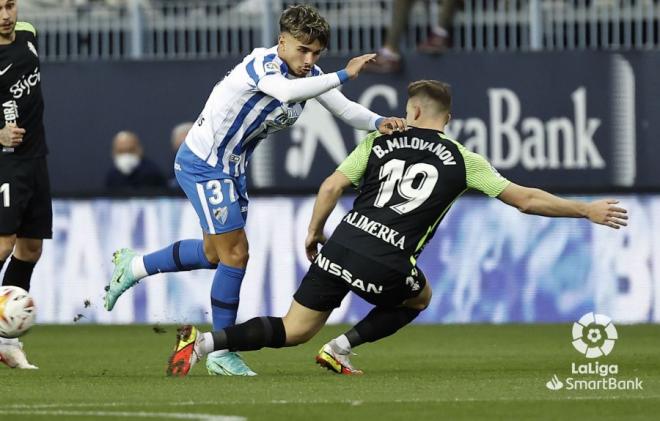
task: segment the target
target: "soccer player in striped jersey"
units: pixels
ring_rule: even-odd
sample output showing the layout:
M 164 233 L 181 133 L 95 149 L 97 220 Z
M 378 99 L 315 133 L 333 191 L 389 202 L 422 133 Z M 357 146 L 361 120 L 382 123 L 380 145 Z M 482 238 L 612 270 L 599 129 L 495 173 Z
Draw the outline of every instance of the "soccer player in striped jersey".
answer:
M 430 304 L 431 288 L 416 261 L 454 201 L 468 189 L 474 189 L 527 213 L 553 217 L 585 217 L 592 222 L 617 229 L 626 225 L 626 210 L 617 206 L 616 200 L 600 200 L 588 203 L 563 199 L 541 190 L 516 185 L 500 175 L 484 158 L 444 135 L 443 130 L 450 117 L 451 97 L 448 86 L 441 82 L 424 80 L 411 83 L 408 88 L 407 117 L 410 130 L 392 135 L 370 134 L 319 188 L 305 244 L 308 258 L 312 263 L 293 298 L 290 309 L 285 317 L 258 317 L 220 331 L 200 333 L 195 327 L 188 325 L 179 329 L 176 345 L 169 362 L 168 374 L 184 377 L 200 356 L 217 349 L 244 351 L 292 346 L 308 341 L 320 330 L 331 313 L 351 291 L 374 306 L 371 312 L 351 329 L 323 346 L 316 357 L 317 363 L 339 374 L 362 374 L 349 360 L 352 348 L 387 337 L 414 320 Z M 326 221 L 344 190 L 351 186 L 361 186 L 353 206 L 327 241 L 323 233 Z
M 375 54 L 369 54 L 350 59 L 345 69 L 325 75 L 316 64 L 328 42 L 329 24 L 311 5 L 290 6 L 281 14 L 279 43 L 271 48 L 257 48 L 216 85 L 197 120 L 177 154 L 174 167 L 177 180 L 197 212 L 204 235 L 204 240 L 182 240 L 154 253 L 142 256 L 129 249 L 118 250 L 114 256 L 115 269 L 106 291 L 105 306 L 110 312 L 122 293 L 146 276 L 157 273 L 202 269 L 216 269 L 211 291 L 213 328 L 219 330 L 234 324 L 239 303 L 239 293 L 248 260 L 248 241 L 244 230 L 248 208 L 247 181 L 247 165 L 254 150 L 269 134 L 292 126 L 300 115 L 308 99 L 315 98 L 328 110 L 355 128 L 389 133 L 405 128 L 405 120 L 398 118 L 385 118 L 348 99 L 336 88 L 356 77 L 366 64 L 374 59 Z M 220 350 L 207 357 L 207 368 L 210 374 L 233 375 L 255 375 L 236 353 Z

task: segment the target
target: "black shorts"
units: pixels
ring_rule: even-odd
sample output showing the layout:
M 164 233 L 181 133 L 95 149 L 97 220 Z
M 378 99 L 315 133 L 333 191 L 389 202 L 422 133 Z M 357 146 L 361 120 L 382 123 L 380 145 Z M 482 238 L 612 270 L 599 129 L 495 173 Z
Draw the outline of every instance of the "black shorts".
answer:
M 308 308 L 319 311 L 328 311 L 340 306 L 343 299 L 350 290 L 371 304 L 378 306 L 396 306 L 408 299 L 415 297 L 420 294 L 426 284 L 426 279 L 421 271 L 416 267 L 411 269 L 409 273 L 395 270 L 365 256 L 357 253 L 336 243 L 329 241 L 322 249 L 302 281 L 294 297 L 297 302 Z
M 0 235 L 16 234 L 18 238 L 52 239 L 52 202 L 46 157 L 31 159 L 0 159 Z

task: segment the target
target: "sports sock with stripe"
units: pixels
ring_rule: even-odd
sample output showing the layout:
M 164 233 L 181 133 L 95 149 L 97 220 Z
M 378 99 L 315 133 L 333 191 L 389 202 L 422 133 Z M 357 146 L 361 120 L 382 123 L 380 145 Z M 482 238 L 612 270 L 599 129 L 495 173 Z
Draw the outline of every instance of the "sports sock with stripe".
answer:
M 148 275 L 159 273 L 187 271 L 201 269 L 214 269 L 218 266 L 209 262 L 204 253 L 204 244 L 202 240 L 196 240 L 191 239 L 178 241 L 158 251 L 146 255 L 142 257 L 145 269 Z M 135 273 L 136 276 L 140 277 L 140 273 Z
M 245 273 L 245 269 L 238 268 L 227 266 L 221 263 L 216 270 L 213 281 L 211 291 L 212 318 L 214 331 L 220 330 L 224 328 L 235 324 L 236 317 L 239 303 L 240 289 Z
M 218 350 L 227 349 L 231 351 L 249 351 L 258 350 L 264 347 L 277 348 L 285 347 L 286 338 L 286 334 L 282 318 L 267 316 L 269 317 L 259 317 L 253 318 L 239 325 L 231 326 L 221 330 L 217 330 L 212 333 L 214 349 Z

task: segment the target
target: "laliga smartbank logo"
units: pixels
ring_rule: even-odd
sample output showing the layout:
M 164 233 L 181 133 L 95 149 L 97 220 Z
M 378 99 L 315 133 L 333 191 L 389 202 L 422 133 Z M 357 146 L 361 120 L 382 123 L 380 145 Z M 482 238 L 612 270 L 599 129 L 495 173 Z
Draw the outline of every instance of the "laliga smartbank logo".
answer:
M 572 362 L 570 372 L 572 376 L 560 379 L 555 373 L 545 386 L 550 390 L 555 391 L 563 389 L 568 390 L 643 390 L 643 382 L 637 376 L 633 379 L 623 379 L 616 377 L 619 373 L 619 364 L 609 364 L 598 361 L 589 361 L 585 362 Z M 574 323 L 572 329 L 572 346 L 589 360 L 608 356 L 612 351 L 616 342 L 619 338 L 618 333 L 610 318 L 604 315 L 591 312 L 582 316 L 579 321 Z
M 573 345 L 576 350 L 590 359 L 596 358 L 610 354 L 618 337 L 617 331 L 612 323 L 610 318 L 604 315 L 591 312 L 582 316 L 579 321 L 574 323 L 572 328 L 573 340 Z

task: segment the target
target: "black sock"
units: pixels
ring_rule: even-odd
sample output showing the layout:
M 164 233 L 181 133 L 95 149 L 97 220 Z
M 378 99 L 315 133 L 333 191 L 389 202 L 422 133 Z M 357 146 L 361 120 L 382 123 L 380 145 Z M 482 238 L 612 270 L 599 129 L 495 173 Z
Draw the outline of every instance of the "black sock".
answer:
M 393 334 L 401 328 L 413 321 L 419 315 L 421 311 L 407 307 L 376 307 L 363 319 L 345 334 L 352 348 L 367 342 L 373 342 Z
M 15 256 L 12 256 L 4 276 L 3 282 L 3 286 L 17 286 L 29 292 L 30 286 L 30 282 L 33 270 L 36 264 L 35 262 L 28 262 L 17 259 Z
M 241 324 L 229 327 L 213 333 L 214 345 L 215 350 L 229 349 L 231 351 L 250 351 L 260 349 L 264 347 L 275 348 L 280 348 L 285 345 L 286 335 L 283 322 L 281 318 L 271 317 L 257 317 L 249 320 Z

